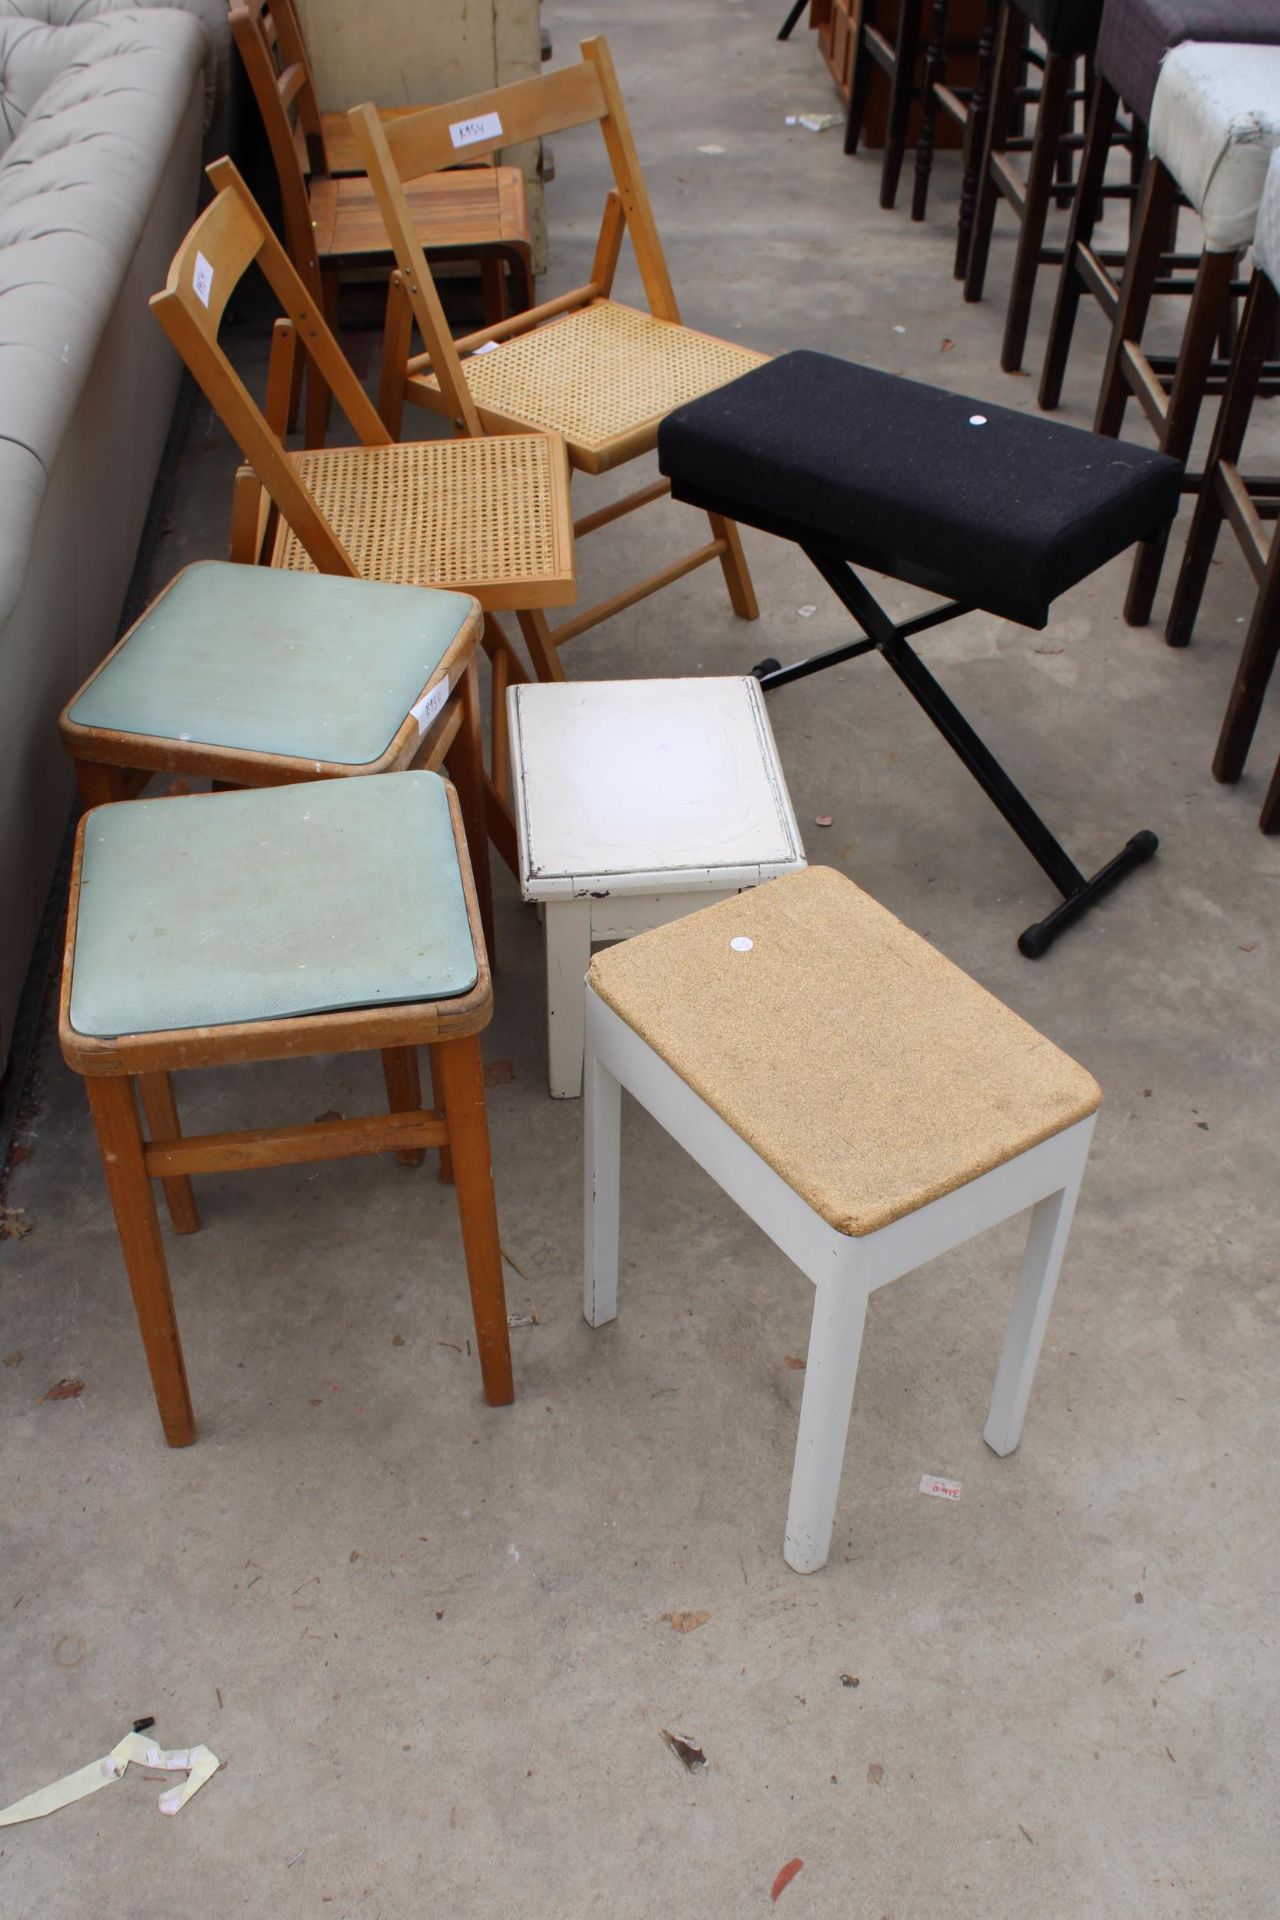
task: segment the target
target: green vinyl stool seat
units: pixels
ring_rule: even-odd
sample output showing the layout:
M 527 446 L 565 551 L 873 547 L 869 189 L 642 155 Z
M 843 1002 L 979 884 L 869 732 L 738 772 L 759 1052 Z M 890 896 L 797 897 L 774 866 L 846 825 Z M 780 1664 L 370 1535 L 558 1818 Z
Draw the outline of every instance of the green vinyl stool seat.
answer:
M 129 797 L 152 773 L 169 773 L 247 788 L 447 766 L 462 807 L 487 940 L 493 935 L 475 653 L 484 628 L 479 604 L 465 593 L 203 560 L 177 574 L 63 709 L 59 727 L 86 806 Z
M 444 782 L 436 774 L 407 772 L 359 782 L 316 782 L 256 791 L 159 799 L 94 809 L 85 833 L 70 1006 L 75 1032 L 99 1038 L 280 1019 L 340 1009 L 456 997 L 475 987 L 477 970 Z
M 194 1417 L 153 1187 L 160 1180 L 175 1232 L 191 1233 L 200 1225 L 191 1176 L 380 1154 L 415 1165 L 437 1148 L 442 1179 L 454 1183 L 485 1398 L 497 1406 L 514 1396 L 479 1036 L 492 1016 L 492 985 L 457 793 L 434 772 L 409 770 L 375 779 L 333 780 L 95 807 L 80 822 L 72 861 L 59 1021 L 62 1055 L 85 1084 L 162 1426 L 170 1446 L 193 1441 Z M 381 1054 L 387 1110 L 363 1115 L 327 1113 L 310 1122 L 190 1136 L 183 1132 L 171 1077 L 175 1071 L 360 1052 Z M 428 1048 L 434 1103 L 423 1106 L 418 1049 Z

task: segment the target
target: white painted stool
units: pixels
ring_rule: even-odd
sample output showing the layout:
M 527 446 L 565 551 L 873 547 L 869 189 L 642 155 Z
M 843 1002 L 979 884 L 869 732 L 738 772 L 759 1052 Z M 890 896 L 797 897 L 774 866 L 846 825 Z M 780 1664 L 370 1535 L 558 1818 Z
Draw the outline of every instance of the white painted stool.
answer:
M 751 677 L 521 685 L 507 692 L 522 895 L 543 908 L 546 940 L 549 1083 L 553 1097 L 576 1097 L 582 1089 L 584 982 L 593 943 L 623 939 L 805 865 L 805 857 L 758 682 Z
M 816 1291 L 784 1547 L 786 1562 L 798 1572 L 815 1572 L 827 1561 L 868 1296 L 876 1288 L 1031 1206 L 1030 1231 L 983 1437 L 999 1456 L 1016 1448 L 1101 1096 L 1091 1076 L 840 874 L 814 867 L 613 948 L 591 961 L 586 999 L 585 1317 L 597 1327 L 617 1314 L 621 1086 L 625 1086 L 813 1282 Z

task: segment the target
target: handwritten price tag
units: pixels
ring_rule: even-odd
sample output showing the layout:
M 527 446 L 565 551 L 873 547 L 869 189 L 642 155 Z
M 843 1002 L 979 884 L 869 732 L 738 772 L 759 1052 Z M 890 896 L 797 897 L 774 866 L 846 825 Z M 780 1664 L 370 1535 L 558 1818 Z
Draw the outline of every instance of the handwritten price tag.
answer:
M 920 1478 L 918 1491 L 922 1494 L 958 1501 L 961 1497 L 962 1483 L 926 1475 Z
M 446 703 L 450 690 L 447 674 L 438 684 L 420 698 L 410 711 L 417 723 L 419 740 L 423 737 L 431 723 Z
M 449 130 L 452 144 L 455 149 L 466 147 L 483 141 L 502 138 L 503 130 L 499 114 L 494 111 L 471 119 L 450 124 Z

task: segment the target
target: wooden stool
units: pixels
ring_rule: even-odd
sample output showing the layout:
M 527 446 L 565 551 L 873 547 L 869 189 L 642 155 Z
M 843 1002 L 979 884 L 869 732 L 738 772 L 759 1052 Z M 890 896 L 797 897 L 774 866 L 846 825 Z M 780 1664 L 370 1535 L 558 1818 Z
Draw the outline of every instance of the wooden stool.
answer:
M 1160 66 L 1170 50 L 1186 41 L 1272 43 L 1280 36 L 1280 20 L 1273 0 L 1104 0 L 1085 137 L 1039 390 L 1039 406 L 1052 411 L 1059 403 L 1080 300 L 1087 291 L 1111 323 L 1119 301 L 1119 282 L 1111 270 L 1124 259 L 1100 251 L 1092 241 L 1106 194 L 1127 193 L 1121 186 L 1107 187 L 1104 180 L 1122 106 L 1128 108 L 1132 121 L 1127 142 L 1136 154 L 1150 118 Z M 1195 262 L 1176 255 L 1166 259 L 1157 292 L 1184 294 L 1192 289 L 1177 270 Z
M 909 644 L 911 637 L 979 608 L 1037 629 L 1047 625 L 1052 600 L 1173 516 L 1181 468 L 1166 457 L 815 352 L 793 352 L 668 416 L 659 434 L 659 468 L 672 479 L 672 496 L 797 542 L 844 606 L 863 637 L 787 667 L 771 658 L 754 669 L 766 691 L 872 651 L 880 653 L 1063 896 L 1061 904 L 1019 936 L 1019 948 L 1029 959 L 1043 955 L 1057 936 L 1157 849 L 1156 835 L 1144 829 L 1090 878 L 1081 872 Z M 854 569 L 862 566 L 947 597 L 944 603 L 906 621 L 894 621 Z
M 195 563 L 177 575 L 105 658 L 60 715 L 61 742 L 74 761 L 81 798 L 86 807 L 129 797 L 131 773 L 170 772 L 241 788 L 448 765 L 459 794 L 488 951 L 494 952 L 476 656 L 485 618 L 476 599 L 461 593 L 210 561 Z
M 164 1434 L 171 1446 L 191 1444 L 195 1423 L 151 1181 L 161 1180 L 175 1231 L 192 1232 L 200 1225 L 189 1176 L 387 1152 L 419 1159 L 427 1146 L 441 1149 L 443 1173 L 455 1180 L 485 1396 L 492 1405 L 508 1403 L 513 1389 L 478 1035 L 492 1015 L 492 991 L 456 797 L 436 774 L 411 771 L 374 780 L 345 780 L 97 807 L 81 821 L 72 864 L 59 1036 L 66 1061 L 85 1081 Z M 382 1052 L 389 1113 L 183 1138 L 169 1077 L 174 1070 L 370 1050 Z M 416 1048 L 428 1045 L 441 1111 L 421 1109 Z M 140 1127 L 134 1089 L 142 1100 L 151 1138 Z
M 1101 1096 L 1090 1076 L 840 874 L 814 867 L 597 955 L 588 974 L 587 1017 L 584 1313 L 594 1327 L 617 1314 L 621 1086 L 626 1087 L 808 1277 L 816 1291 L 783 1557 L 796 1572 L 816 1572 L 827 1561 L 868 1296 L 873 1290 L 1029 1207 L 1035 1210 L 983 1437 L 1000 1456 L 1016 1449 Z
M 1001 357 L 1002 370 L 1016 373 L 1021 367 L 1039 265 L 1059 257 L 1045 251 L 1044 238 L 1050 202 L 1059 190 L 1060 161 L 1070 153 L 1072 115 L 1079 94 L 1074 91 L 1075 70 L 1081 58 L 1091 53 L 1096 42 L 1102 0 L 1010 0 L 1003 12 L 992 102 L 989 110 L 963 297 L 971 303 L 982 299 L 997 200 L 1002 197 L 1018 217 L 1020 230 L 1009 295 Z M 1021 67 L 1028 23 L 1042 35 L 1047 50 L 1033 136 L 1029 142 L 1015 135 Z M 1030 147 L 1026 179 L 1012 165 L 1011 155 Z
M 1165 58 L 1155 92 L 1142 193 L 1098 401 L 1094 428 L 1104 435 L 1118 436 L 1129 396 L 1137 397 L 1162 449 L 1180 461 L 1188 457 L 1212 367 L 1214 344 L 1228 312 L 1239 251 L 1251 241 L 1271 151 L 1280 146 L 1280 46 L 1202 45 L 1185 41 Z M 1203 223 L 1203 246 L 1174 379 L 1167 394 L 1140 343 L 1164 250 L 1181 193 Z M 1149 620 L 1170 530 L 1167 526 L 1138 545 L 1123 617 L 1137 627 Z M 1186 476 L 1183 490 L 1197 490 L 1200 476 Z
M 1272 154 L 1253 239 L 1255 270 L 1166 627 L 1166 639 L 1176 647 L 1189 644 L 1220 530 L 1225 521 L 1237 537 L 1257 589 L 1213 764 L 1214 778 L 1230 785 L 1240 781 L 1280 646 L 1280 536 L 1267 534 L 1263 517 L 1274 520 L 1280 512 L 1280 482 L 1273 478 L 1254 481 L 1242 474 L 1240 459 L 1252 408 L 1280 321 L 1280 154 Z M 1260 828 L 1267 833 L 1280 833 L 1280 760 L 1260 813 Z
M 582 1090 L 584 982 L 593 943 L 622 939 L 806 864 L 804 852 L 758 683 L 753 678 L 525 684 L 508 691 L 521 892 L 543 910 L 546 942 L 549 1085 L 553 1097 L 576 1097 Z

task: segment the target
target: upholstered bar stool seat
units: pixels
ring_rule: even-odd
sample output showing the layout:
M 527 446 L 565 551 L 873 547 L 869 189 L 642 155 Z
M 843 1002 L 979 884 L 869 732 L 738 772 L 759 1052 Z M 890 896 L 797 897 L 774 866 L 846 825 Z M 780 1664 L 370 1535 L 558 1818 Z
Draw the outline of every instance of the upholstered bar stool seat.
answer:
M 1094 63 L 1094 81 L 1085 138 L 1039 392 L 1039 406 L 1051 410 L 1059 404 L 1080 300 L 1085 291 L 1093 296 L 1110 322 L 1115 319 L 1120 289 L 1110 261 L 1093 245 L 1093 234 L 1102 209 L 1106 168 L 1122 104 L 1129 110 L 1139 130 L 1150 122 L 1157 83 L 1165 57 L 1183 42 L 1273 44 L 1280 40 L 1280 10 L 1273 0 L 1104 0 Z M 1176 280 L 1170 290 L 1186 291 Z
M 178 1232 L 200 1225 L 189 1176 L 373 1153 L 420 1154 L 431 1145 L 452 1157 L 486 1396 L 495 1403 L 511 1399 L 511 1377 L 478 1036 L 491 1017 L 492 993 L 456 799 L 436 774 L 410 771 L 377 779 L 304 783 L 260 791 L 196 795 L 95 808 L 83 817 L 73 864 L 60 1023 L 63 1056 L 86 1083 L 163 1427 L 171 1445 L 190 1443 L 194 1421 L 151 1181 L 161 1179 Z M 173 1070 L 369 1050 L 402 1072 L 388 1076 L 391 1112 L 363 1117 L 328 1117 L 306 1124 L 184 1138 L 168 1078 Z M 416 1048 L 429 1046 L 442 1109 L 423 1110 L 417 1092 Z M 142 1138 L 135 1095 L 141 1096 L 152 1137 Z
M 869 1292 L 1030 1206 L 1032 1226 L 984 1437 L 998 1455 L 1016 1448 L 1100 1097 L 1091 1076 L 837 872 L 812 867 L 596 955 L 588 977 L 584 1313 L 596 1327 L 616 1316 L 618 1270 L 619 1088 L 628 1089 L 813 1282 L 815 1298 L 784 1553 L 796 1571 L 815 1572 L 827 1559 Z
M 1212 370 L 1215 343 L 1229 309 L 1239 251 L 1252 239 L 1271 154 L 1280 144 L 1280 45 L 1203 45 L 1189 40 L 1172 50 L 1163 61 L 1152 105 L 1148 157 L 1137 218 L 1099 396 L 1095 425 L 1102 434 L 1119 434 L 1128 398 L 1137 397 L 1162 449 L 1182 461 L 1188 457 Z M 1201 218 L 1203 244 L 1173 381 L 1167 392 L 1141 340 L 1180 195 Z M 1143 625 L 1150 617 L 1168 536 L 1167 527 L 1138 547 L 1124 612 L 1130 625 Z M 1187 475 L 1183 486 L 1197 491 L 1200 477 Z
M 1086 881 L 908 644 L 908 637 L 977 607 L 1037 629 L 1047 624 L 1052 600 L 1166 521 L 1176 506 L 1180 468 L 1162 456 L 817 353 L 796 351 L 672 414 L 659 433 L 659 465 L 671 477 L 673 496 L 798 542 L 867 637 L 789 668 L 767 660 L 755 669 L 766 690 L 876 648 L 940 730 L 1064 896 L 1064 905 L 1021 937 L 1024 954 L 1038 954 L 1099 895 L 1155 850 L 1154 835 L 1138 835 L 1101 873 Z M 861 565 L 948 597 L 948 604 L 904 623 L 893 623 L 852 569 Z

